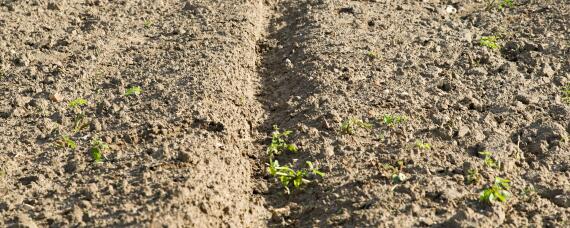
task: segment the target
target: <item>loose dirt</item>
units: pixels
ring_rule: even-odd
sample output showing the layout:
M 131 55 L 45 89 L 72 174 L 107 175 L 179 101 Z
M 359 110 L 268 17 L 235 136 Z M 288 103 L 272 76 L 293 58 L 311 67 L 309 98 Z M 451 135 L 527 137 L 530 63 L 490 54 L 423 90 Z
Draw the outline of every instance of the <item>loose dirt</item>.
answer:
M 186 0 L 113 1 L 109 0 L 64 1 L 0 1 L 0 226 L 127 226 L 131 225 L 196 227 L 331 226 L 384 226 L 395 227 L 440 226 L 462 227 L 531 226 L 564 227 L 570 225 L 570 106 L 561 90 L 570 83 L 570 2 L 563 0 L 541 1 L 519 0 L 511 8 L 486 10 L 485 1 L 287 0 Z M 290 141 L 299 147 L 299 153 L 283 155 L 279 161 L 300 164 L 313 160 L 327 175 L 285 195 L 283 188 L 266 171 L 268 159 L 265 151 L 274 125 L 295 131 Z M 479 193 L 497 177 L 511 179 L 510 200 L 489 205 L 479 200 Z M 358 118 L 372 125 L 371 129 L 358 128 L 352 135 L 341 132 L 340 125 L 349 118 Z M 101 162 L 93 162 L 90 148 L 97 139 L 108 145 Z M 498 36 L 498 50 L 479 45 L 479 41 L 482 36 Z M 404 123 L 388 126 L 382 122 L 385 115 L 406 116 Z M 76 111 L 67 104 L 78 97 L 86 99 L 89 104 Z M 486 166 L 481 151 L 491 151 L 498 168 Z M 127 89 L 137 85 L 143 89 L 139 96 L 124 96 Z M 74 132 L 78 113 L 84 114 L 85 127 Z M 62 144 L 63 135 L 77 143 L 75 150 Z M 402 173 L 407 179 L 400 182 L 393 181 L 392 172 Z M 429 149 L 418 148 L 419 141 L 430 144 Z

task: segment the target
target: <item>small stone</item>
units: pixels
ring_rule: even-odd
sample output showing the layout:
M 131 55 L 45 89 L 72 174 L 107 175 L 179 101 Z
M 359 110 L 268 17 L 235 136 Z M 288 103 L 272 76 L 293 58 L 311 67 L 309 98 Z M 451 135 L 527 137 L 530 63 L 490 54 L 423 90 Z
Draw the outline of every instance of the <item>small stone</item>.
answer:
M 83 218 L 84 214 L 82 209 L 78 206 L 74 206 L 72 212 L 72 219 L 75 223 L 79 223 L 83 221 Z
M 553 197 L 552 202 L 561 207 L 570 208 L 570 194 L 560 194 L 562 195 L 557 195 Z
M 63 101 L 63 99 L 62 95 L 56 92 L 57 93 L 51 93 L 49 96 L 50 100 L 54 102 L 59 102 Z
M 40 179 L 36 176 L 29 176 L 21 178 L 20 177 L 19 182 L 22 183 L 24 185 L 29 185 L 33 182 L 36 182 Z
M 468 134 L 470 130 L 468 129 L 470 128 L 464 125 L 460 127 L 459 128 L 457 137 L 459 138 L 463 138 L 464 137 Z
M 54 2 L 49 2 L 47 6 L 47 9 L 50 10 L 60 10 L 60 7 Z
M 92 131 L 100 131 L 102 130 L 102 126 L 100 122 L 98 121 L 100 120 L 94 119 L 96 120 L 92 121 L 91 126 L 90 126 Z
M 334 148 L 334 146 L 330 145 L 323 147 L 323 152 L 326 156 L 331 157 L 335 155 Z
M 19 213 L 17 217 L 17 223 L 16 227 L 21 227 L 36 228 L 37 226 L 35 222 L 26 214 L 24 213 Z
M 551 77 L 555 75 L 555 71 L 553 70 L 549 64 L 544 64 L 543 68 L 542 69 L 542 74 L 548 77 Z
M 288 59 L 285 59 L 285 64 L 288 69 L 293 69 L 294 67 L 294 66 L 290 59 L 286 58 Z
M 180 153 L 179 151 L 178 157 L 177 159 L 181 162 L 190 162 L 192 161 L 190 153 L 186 151 L 181 151 Z
M 453 14 L 457 13 L 457 9 L 454 7 L 450 5 L 447 5 L 446 10 L 447 13 L 449 14 Z
M 17 96 L 14 101 L 14 105 L 17 107 L 21 107 L 25 106 L 29 101 L 30 103 L 31 98 L 30 97 L 22 96 Z

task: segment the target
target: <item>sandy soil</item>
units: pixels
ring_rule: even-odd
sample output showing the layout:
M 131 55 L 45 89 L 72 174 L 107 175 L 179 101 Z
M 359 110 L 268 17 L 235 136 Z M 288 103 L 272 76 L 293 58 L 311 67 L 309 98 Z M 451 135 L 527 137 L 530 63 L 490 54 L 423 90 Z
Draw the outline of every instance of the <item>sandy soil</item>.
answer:
M 439 227 L 520 227 L 531 226 L 564 227 L 570 224 L 570 101 L 562 91 L 570 82 L 570 2 L 563 0 L 519 0 L 511 7 L 486 9 L 485 1 L 428 0 L 418 1 L 358 0 L 140 0 L 24 1 L 0 0 L 0 226 L 101 226 L 258 227 L 271 226 L 324 227 L 336 226 Z M 267 172 L 267 148 L 274 125 L 294 131 L 289 140 L 299 148 L 298 153 L 284 153 L 278 160 L 299 168 L 307 161 L 314 161 L 326 175 L 286 194 L 279 182 Z M 479 200 L 479 194 L 493 183 L 495 176 L 511 180 L 508 201 L 489 204 Z M 351 135 L 342 131 L 341 125 L 351 118 L 371 124 L 371 128 L 355 128 Z M 100 162 L 93 161 L 92 143 L 98 140 L 107 145 Z M 497 50 L 480 45 L 481 37 L 497 36 Z M 386 115 L 406 117 L 404 122 L 388 126 L 384 120 Z M 69 107 L 69 101 L 83 97 L 88 103 L 81 107 Z M 482 151 L 491 152 L 496 167 L 485 163 Z M 124 95 L 134 85 L 142 89 L 141 95 Z M 62 142 L 66 136 L 78 145 L 74 149 Z M 395 181 L 392 174 L 400 174 L 402 181 Z

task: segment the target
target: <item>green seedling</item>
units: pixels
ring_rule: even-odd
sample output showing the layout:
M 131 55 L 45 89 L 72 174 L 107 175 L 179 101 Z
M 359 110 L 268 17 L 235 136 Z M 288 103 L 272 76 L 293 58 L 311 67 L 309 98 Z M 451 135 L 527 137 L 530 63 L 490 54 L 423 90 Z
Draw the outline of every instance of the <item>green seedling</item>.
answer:
M 484 36 L 480 38 L 479 42 L 480 46 L 486 47 L 492 49 L 496 49 L 500 48 L 499 44 L 497 43 L 498 39 L 498 37 L 496 36 Z
M 150 20 L 144 20 L 143 24 L 144 28 L 148 28 L 147 29 L 151 27 L 153 24 L 154 23 Z
M 564 88 L 563 86 L 562 93 L 562 97 L 563 101 L 569 105 L 570 105 L 570 83 L 568 83 Z
M 61 137 L 60 144 L 63 148 L 69 148 L 73 150 L 74 150 L 78 147 L 77 146 L 76 142 L 72 140 L 69 136 L 65 136 L 65 135 Z
M 479 196 L 480 201 L 490 204 L 494 203 L 495 201 L 504 202 L 505 202 L 510 198 L 511 194 L 508 190 L 510 189 L 510 180 L 501 178 L 499 177 L 495 177 L 495 179 L 494 184 L 480 193 L 480 198 Z
M 355 118 L 348 118 L 348 119 L 344 121 L 341 125 L 341 129 L 340 129 L 343 134 L 346 134 L 353 135 L 357 128 L 361 128 L 368 129 L 372 128 L 372 125 L 363 121 L 363 120 Z
M 92 147 L 91 145 L 90 151 L 92 158 L 95 162 L 101 162 L 103 158 L 103 152 L 109 149 L 109 146 L 100 140 L 98 139 L 96 139 L 91 142 Z
M 408 178 L 405 174 L 401 172 L 402 169 L 404 165 L 403 161 L 398 161 L 397 164 L 398 168 L 389 164 L 384 164 L 382 168 L 386 173 L 387 171 L 387 175 L 385 174 L 386 177 L 390 179 L 392 183 L 401 183 L 407 180 Z
M 126 96 L 130 96 L 135 95 L 137 96 L 141 94 L 142 92 L 142 90 L 140 86 L 135 86 L 131 87 L 126 91 L 124 95 Z
M 296 152 L 298 151 L 298 147 L 294 144 L 288 143 L 287 139 L 293 132 L 289 130 L 285 130 L 284 132 L 280 132 L 278 127 L 279 126 L 275 125 L 273 126 L 274 130 L 272 133 L 272 137 L 271 144 L 267 147 L 267 152 L 271 160 L 275 155 L 280 155 L 281 153 L 285 151 Z
M 403 115 L 397 115 L 385 114 L 382 119 L 383 123 L 388 126 L 391 127 L 401 124 L 407 121 L 407 117 Z
M 530 198 L 537 195 L 538 194 L 535 188 L 533 187 L 535 186 L 529 185 L 531 186 L 527 186 L 521 191 L 521 195 L 527 197 L 525 198 Z
M 431 144 L 429 143 L 424 143 L 424 142 L 420 140 L 416 140 L 415 143 L 415 147 L 421 150 L 431 150 Z
M 71 108 L 81 108 L 79 107 L 83 106 L 87 105 L 88 101 L 82 98 L 78 98 L 74 100 L 69 102 L 68 105 Z
M 86 120 L 86 116 L 82 110 L 82 106 L 84 106 L 88 104 L 87 100 L 86 100 L 82 98 L 78 98 L 68 103 L 68 107 L 73 109 L 74 110 L 76 114 L 74 118 L 73 119 L 74 124 L 73 126 L 73 130 L 74 132 L 78 132 L 85 128 L 89 125 L 88 121 Z
M 296 170 L 293 169 L 287 165 L 283 166 L 280 166 L 278 160 L 270 160 L 269 166 L 267 170 L 270 175 L 277 178 L 285 190 L 287 194 L 290 194 L 290 185 L 292 184 L 295 189 L 299 188 L 304 184 L 310 183 L 311 181 L 307 179 L 308 175 L 312 173 L 313 174 L 319 176 L 324 177 L 325 174 L 317 169 L 312 162 L 307 162 L 308 169 Z
M 493 153 L 489 151 L 483 151 L 478 153 L 483 156 L 484 156 L 484 162 L 487 167 L 492 168 L 500 168 L 501 164 L 502 163 L 493 157 Z
M 372 60 L 375 59 L 379 58 L 378 57 L 378 54 L 374 51 L 370 51 L 368 52 L 367 53 L 367 57 Z
M 496 7 L 497 9 L 502 10 L 505 8 L 511 8 L 515 6 L 514 4 L 515 4 L 514 0 L 485 0 L 486 2 L 486 10 L 489 11 Z
M 400 172 L 396 174 L 393 174 L 391 178 L 393 183 L 401 183 L 407 180 L 408 179 L 406 175 L 403 173 Z
M 477 169 L 473 168 L 467 171 L 466 184 L 476 184 L 480 182 L 481 177 Z

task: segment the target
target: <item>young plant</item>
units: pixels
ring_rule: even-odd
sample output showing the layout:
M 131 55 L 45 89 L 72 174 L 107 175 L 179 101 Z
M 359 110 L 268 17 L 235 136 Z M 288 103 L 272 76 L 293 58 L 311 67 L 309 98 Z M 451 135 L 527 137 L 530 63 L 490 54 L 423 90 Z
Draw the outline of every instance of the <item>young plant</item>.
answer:
M 401 124 L 407 121 L 407 117 L 403 115 L 397 115 L 385 114 L 382 119 L 383 123 L 388 126 L 391 127 Z
M 382 168 L 383 168 L 386 173 L 387 171 L 387 175 L 385 174 L 386 177 L 390 179 L 392 183 L 401 183 L 407 180 L 409 178 L 401 171 L 403 167 L 403 161 L 398 161 L 397 164 L 398 168 L 389 164 L 384 164 Z
M 424 143 L 424 142 L 420 140 L 416 140 L 415 143 L 415 147 L 421 150 L 430 150 L 431 148 L 431 144 L 429 143 Z
M 61 147 L 65 148 L 69 148 L 73 150 L 74 150 L 78 147 L 77 146 L 76 142 L 72 140 L 69 136 L 63 135 L 60 140 L 59 143 Z
M 495 180 L 493 185 L 485 189 L 484 190 L 484 191 L 480 193 L 480 198 L 479 196 L 480 201 L 490 204 L 494 203 L 495 201 L 504 202 L 505 202 L 510 198 L 511 194 L 508 190 L 510 189 L 510 180 L 501 178 L 499 177 L 495 177 Z
M 480 38 L 479 42 L 480 46 L 483 46 L 492 49 L 499 49 L 500 47 L 498 43 L 497 44 L 498 38 L 497 36 L 484 36 Z
M 100 140 L 98 139 L 94 139 L 91 143 L 92 147 L 91 145 L 90 151 L 92 158 L 95 162 L 101 162 L 103 158 L 103 152 L 109 149 L 109 146 Z
M 309 174 L 313 174 L 324 178 L 324 173 L 320 171 L 314 166 L 312 162 L 306 162 L 308 169 L 295 170 L 287 165 L 283 166 L 280 166 L 278 160 L 270 160 L 269 166 L 267 170 L 270 175 L 277 178 L 285 190 L 287 194 L 290 194 L 290 185 L 292 184 L 295 189 L 299 188 L 304 184 L 310 183 L 311 181 L 307 179 Z
M 86 119 L 86 115 L 84 113 L 81 107 L 87 105 L 88 101 L 82 98 L 78 98 L 74 100 L 69 102 L 68 105 L 69 108 L 72 108 L 75 113 L 75 117 L 73 119 L 74 124 L 73 129 L 74 132 L 78 132 L 80 131 L 89 125 L 89 124 Z
M 357 128 L 361 128 L 368 129 L 372 128 L 372 125 L 363 121 L 363 120 L 355 118 L 348 118 L 348 119 L 344 121 L 341 125 L 341 129 L 340 129 L 343 134 L 346 134 L 353 135 Z
M 143 24 L 144 28 L 148 28 L 147 29 L 151 27 L 153 24 L 154 23 L 150 20 L 144 20 Z
M 570 105 L 570 83 L 568 83 L 564 88 L 563 86 L 562 93 L 562 100 L 569 105 Z
M 142 90 L 140 86 L 135 86 L 131 87 L 126 91 L 124 95 L 126 96 L 130 96 L 134 95 L 137 96 L 141 94 L 142 92 Z
M 502 10 L 505 8 L 511 8 L 515 6 L 514 4 L 514 0 L 486 0 L 486 10 L 489 11 L 496 7 L 497 9 Z
M 267 152 L 271 160 L 275 155 L 280 155 L 283 151 L 297 152 L 298 150 L 297 146 L 294 144 L 288 143 L 287 139 L 293 132 L 289 130 L 285 130 L 284 132 L 280 132 L 278 127 L 279 126 L 275 125 L 273 126 L 274 130 L 272 133 L 272 137 L 271 144 L 267 147 Z
M 368 53 L 367 51 L 367 56 L 370 60 L 374 60 L 374 59 L 378 58 L 378 54 L 374 51 L 369 51 Z
M 484 162 L 487 167 L 492 168 L 500 168 L 501 164 L 502 163 L 493 157 L 493 153 L 489 151 L 483 151 L 478 153 L 483 156 L 484 156 Z
M 74 100 L 73 100 L 68 103 L 68 107 L 75 109 L 77 108 L 81 108 L 81 106 L 83 106 L 87 105 L 88 101 L 82 98 L 78 98 Z
M 466 184 L 476 184 L 480 182 L 481 177 L 477 169 L 473 168 L 467 171 L 467 175 L 466 180 L 465 179 Z

